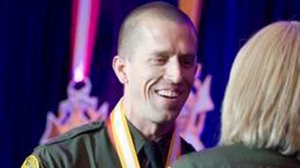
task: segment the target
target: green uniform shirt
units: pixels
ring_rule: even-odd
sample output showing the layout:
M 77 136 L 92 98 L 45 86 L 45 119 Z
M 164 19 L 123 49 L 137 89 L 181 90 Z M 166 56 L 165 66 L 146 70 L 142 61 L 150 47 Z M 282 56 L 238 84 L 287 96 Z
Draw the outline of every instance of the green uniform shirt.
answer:
M 27 158 L 23 165 L 25 167 L 40 167 L 71 168 L 87 168 L 85 167 L 94 168 L 122 168 L 117 154 L 110 140 L 105 122 L 94 122 L 72 130 L 61 136 L 55 140 L 47 144 L 36 147 L 32 155 Z M 129 122 L 128 123 L 129 127 L 138 156 L 139 162 L 143 165 L 145 159 L 143 155 L 139 155 L 146 141 L 136 128 Z M 163 157 L 163 161 L 166 162 L 170 142 L 172 134 L 168 134 L 159 141 L 160 150 Z M 182 154 L 188 153 L 194 151 L 193 147 L 182 140 L 181 139 L 182 149 Z

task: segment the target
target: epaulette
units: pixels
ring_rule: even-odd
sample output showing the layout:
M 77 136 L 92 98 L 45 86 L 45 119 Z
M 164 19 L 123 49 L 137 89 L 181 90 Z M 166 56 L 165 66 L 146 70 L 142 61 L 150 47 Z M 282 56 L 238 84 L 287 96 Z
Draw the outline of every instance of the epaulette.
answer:
M 41 146 L 46 146 L 62 142 L 73 138 L 85 133 L 95 131 L 100 131 L 103 126 L 104 128 L 104 121 L 94 121 L 96 122 L 89 123 L 79 127 L 73 129 L 61 135 L 56 138 L 52 139 L 54 140 L 50 140 L 45 144 Z

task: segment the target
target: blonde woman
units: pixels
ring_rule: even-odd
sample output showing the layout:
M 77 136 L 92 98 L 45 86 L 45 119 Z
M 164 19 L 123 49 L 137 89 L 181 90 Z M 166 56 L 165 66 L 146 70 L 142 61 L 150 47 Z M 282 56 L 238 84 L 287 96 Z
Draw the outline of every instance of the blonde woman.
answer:
M 280 21 L 265 27 L 252 37 L 240 50 L 234 62 L 231 72 L 229 81 L 223 102 L 222 115 L 222 130 L 220 143 L 218 147 L 204 151 L 200 153 L 194 153 L 187 155 L 175 164 L 174 168 L 194 168 L 199 167 L 215 168 L 224 167 L 228 168 L 235 167 L 243 168 L 260 167 L 276 168 L 280 167 L 284 168 L 291 167 L 295 168 L 300 167 L 299 155 L 300 147 L 300 22 L 294 21 Z

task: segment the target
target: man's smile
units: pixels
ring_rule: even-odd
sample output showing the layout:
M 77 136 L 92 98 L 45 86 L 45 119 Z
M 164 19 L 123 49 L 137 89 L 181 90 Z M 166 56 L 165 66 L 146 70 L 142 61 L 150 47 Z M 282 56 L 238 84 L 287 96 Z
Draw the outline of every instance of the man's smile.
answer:
M 160 96 L 165 98 L 172 99 L 176 99 L 180 97 L 183 93 L 181 90 L 177 89 L 158 89 L 154 91 L 156 92 L 155 93 Z

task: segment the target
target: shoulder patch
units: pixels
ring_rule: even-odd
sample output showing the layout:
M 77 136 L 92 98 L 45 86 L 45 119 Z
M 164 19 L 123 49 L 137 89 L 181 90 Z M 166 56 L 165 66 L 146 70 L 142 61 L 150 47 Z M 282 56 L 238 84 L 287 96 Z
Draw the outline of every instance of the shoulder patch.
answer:
M 40 168 L 39 164 L 40 166 L 39 160 L 36 156 L 32 155 L 31 155 L 29 156 L 28 156 L 22 165 L 21 168 Z
M 51 140 L 45 144 L 46 146 L 49 145 L 61 142 L 72 138 L 84 133 L 97 130 L 102 128 L 103 127 L 105 122 L 103 121 L 97 121 L 95 122 L 89 123 L 79 127 L 73 129 L 63 134 L 58 137 Z

